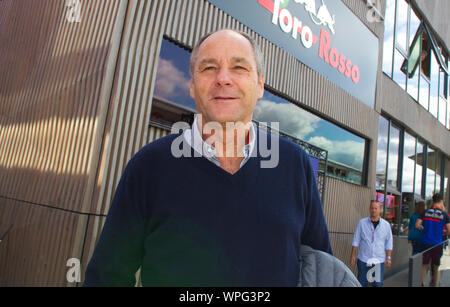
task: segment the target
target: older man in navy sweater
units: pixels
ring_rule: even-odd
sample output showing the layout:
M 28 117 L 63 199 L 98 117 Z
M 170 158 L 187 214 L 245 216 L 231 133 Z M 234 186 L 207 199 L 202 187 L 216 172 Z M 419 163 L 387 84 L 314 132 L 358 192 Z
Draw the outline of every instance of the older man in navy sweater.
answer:
M 84 286 L 134 286 L 135 274 L 140 267 L 143 286 L 296 286 L 299 279 L 299 253 L 301 244 L 330 253 L 330 242 L 316 183 L 308 157 L 298 145 L 273 135 L 268 135 L 253 126 L 252 117 L 257 100 L 262 98 L 264 90 L 263 61 L 261 53 L 253 40 L 245 34 L 230 30 L 222 30 L 206 36 L 194 48 L 191 59 L 191 95 L 195 100 L 199 114 L 191 128 L 158 140 L 144 147 L 130 160 L 119 183 L 100 238 L 86 271 Z M 263 138 L 270 144 L 278 144 L 274 166 L 264 166 L 264 158 L 256 144 Z M 180 155 L 176 152 L 180 142 L 188 144 L 190 154 Z

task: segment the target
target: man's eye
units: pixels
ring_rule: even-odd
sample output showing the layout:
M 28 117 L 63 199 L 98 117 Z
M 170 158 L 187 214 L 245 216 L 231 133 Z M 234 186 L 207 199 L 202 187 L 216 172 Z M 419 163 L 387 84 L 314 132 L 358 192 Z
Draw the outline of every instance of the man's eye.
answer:
M 203 71 L 208 71 L 215 70 L 215 67 L 213 66 L 208 66 L 204 68 Z
M 235 66 L 235 69 L 238 70 L 248 70 L 246 67 L 242 66 Z

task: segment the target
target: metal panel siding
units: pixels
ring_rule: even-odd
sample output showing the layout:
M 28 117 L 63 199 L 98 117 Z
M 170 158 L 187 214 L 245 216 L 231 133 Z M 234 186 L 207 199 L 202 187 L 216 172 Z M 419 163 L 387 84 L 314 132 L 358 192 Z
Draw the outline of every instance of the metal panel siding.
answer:
M 92 138 L 96 121 L 100 90 L 113 27 L 118 7 L 120 2 L 98 1 L 83 2 L 82 20 L 80 24 L 68 22 L 65 18 L 66 9 L 64 1 L 1 1 L 0 10 L 8 5 L 9 11 L 1 31 L 0 53 L 4 61 L 0 67 L 1 82 L 0 87 L 1 138 L 0 143 L 0 195 L 11 198 L 73 210 L 80 210 L 86 179 L 90 171 L 88 163 L 92 153 Z M 10 42 L 18 36 L 18 43 Z
M 190 48 L 206 33 L 221 28 L 234 28 L 251 34 L 259 43 L 265 55 L 266 85 L 302 106 L 372 140 L 376 144 L 378 125 L 378 114 L 285 52 L 204 0 L 116 1 L 83 1 L 82 25 L 66 23 L 64 1 L 40 1 L 26 2 L 5 0 L 0 2 L 0 43 L 0 65 L 0 211 L 2 215 L 25 226 L 12 234 L 7 244 L 13 246 L 7 249 L 0 245 L 0 269 L 4 268 L 6 277 L 0 276 L 0 285 L 4 281 L 9 285 L 55 282 L 65 284 L 65 262 L 69 256 L 80 256 L 83 252 L 82 273 L 92 253 L 105 220 L 103 216 L 76 215 L 77 212 L 106 215 L 120 177 L 129 159 L 145 144 L 168 134 L 165 130 L 148 126 L 161 41 L 164 35 Z M 348 237 L 358 219 L 366 214 L 371 189 L 328 178 L 324 207 L 334 247 L 343 258 L 347 257 Z M 125 24 L 121 30 L 120 53 L 115 67 L 109 63 L 113 71 L 105 77 L 118 11 L 127 5 Z M 367 11 L 363 0 L 344 0 L 362 21 Z M 32 236 L 27 225 L 33 221 L 42 221 L 42 227 L 37 228 L 38 238 Z M 34 203 L 76 211 L 54 213 L 51 208 L 37 207 Z M 19 33 L 29 34 L 23 41 L 14 42 Z M 105 78 L 114 75 L 110 89 L 105 83 Z M 379 32 L 379 25 L 368 25 L 375 33 Z M 46 267 L 46 259 L 51 259 L 52 263 Z
M 112 78 L 107 74 L 115 64 L 114 43 L 121 29 L 116 26 L 118 12 L 126 7 L 127 1 L 82 1 L 81 23 L 70 23 L 66 18 L 66 1 L 19 1 L 5 0 L 0 2 L 0 235 L 10 223 L 14 226 L 4 242 L 0 243 L 0 284 L 12 286 L 20 285 L 55 286 L 66 285 L 66 260 L 72 257 L 80 257 L 80 250 L 74 249 L 74 244 L 83 244 L 86 216 L 81 214 L 84 202 L 91 199 L 89 181 L 97 173 L 98 146 L 101 142 L 106 116 L 101 112 L 108 107 L 110 90 L 108 80 Z
M 12 229 L 0 244 L 0 286 L 61 286 L 66 284 L 67 260 L 73 257 L 71 253 L 71 244 L 76 227 L 81 215 L 52 208 L 38 206 L 18 201 L 5 199 L 0 197 L 0 233 L 4 233 L 9 225 L 13 225 Z

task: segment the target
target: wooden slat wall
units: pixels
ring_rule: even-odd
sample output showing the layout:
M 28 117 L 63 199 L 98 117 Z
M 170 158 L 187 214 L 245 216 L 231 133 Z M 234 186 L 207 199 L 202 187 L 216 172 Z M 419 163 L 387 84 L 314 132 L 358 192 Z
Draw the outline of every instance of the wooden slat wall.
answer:
M 81 258 L 81 253 L 74 253 L 74 244 L 83 244 L 88 216 L 83 211 L 83 205 L 89 198 L 90 183 L 97 173 L 97 162 L 106 118 L 104 110 L 108 108 L 118 47 L 114 52 L 115 41 L 122 36 L 116 26 L 119 10 L 126 11 L 127 1 L 81 0 L 81 23 L 70 23 L 66 18 L 66 1 L 50 0 L 28 1 L 2 0 L 0 4 L 0 236 L 12 224 L 12 230 L 0 246 L 0 285 L 13 286 L 21 285 L 54 286 L 66 285 L 66 261 L 70 258 Z
M 365 105 L 276 46 L 255 33 L 215 7 L 205 0 L 172 0 L 150 1 L 130 0 L 123 35 L 120 58 L 117 68 L 102 153 L 96 188 L 90 213 L 106 215 L 117 184 L 124 168 L 131 157 L 142 147 L 154 138 L 152 129 L 145 129 L 150 119 L 151 105 L 160 46 L 163 35 L 191 48 L 199 38 L 210 31 L 226 27 L 240 30 L 251 34 L 261 46 L 265 55 L 266 73 L 266 83 L 270 87 L 290 98 L 303 107 L 307 108 L 371 140 L 372 144 L 376 144 L 378 127 L 378 113 Z M 367 204 L 371 198 L 371 189 L 329 179 L 327 189 L 327 198 L 325 203 L 329 221 L 336 233 L 344 230 L 350 232 L 349 217 L 344 214 L 346 210 Z M 363 18 L 368 10 L 364 1 L 344 1 Z M 92 254 L 94 244 L 83 251 L 88 260 Z M 89 234 L 91 242 L 98 240 L 97 233 Z M 369 187 L 375 186 L 373 182 L 369 173 Z M 376 151 L 372 145 L 370 156 L 375 156 Z M 362 211 L 351 216 L 355 218 L 363 215 Z M 375 168 L 374 158 L 369 169 Z M 339 207 L 343 213 L 334 214 Z

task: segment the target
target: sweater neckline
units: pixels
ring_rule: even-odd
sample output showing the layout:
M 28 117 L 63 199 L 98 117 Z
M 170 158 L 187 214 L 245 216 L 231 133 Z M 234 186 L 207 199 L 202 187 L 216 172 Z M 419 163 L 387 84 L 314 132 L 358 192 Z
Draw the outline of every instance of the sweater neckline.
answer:
M 249 159 L 236 173 L 232 174 L 223 169 L 210 161 L 206 158 L 202 156 L 203 157 L 191 158 L 197 161 L 197 165 L 202 168 L 206 171 L 209 172 L 213 172 L 222 177 L 232 180 L 245 176 L 245 173 L 247 173 L 249 168 L 252 168 L 254 163 L 257 163 L 258 159 L 258 157 L 250 157 Z

